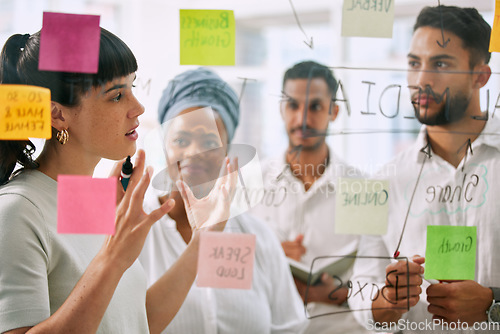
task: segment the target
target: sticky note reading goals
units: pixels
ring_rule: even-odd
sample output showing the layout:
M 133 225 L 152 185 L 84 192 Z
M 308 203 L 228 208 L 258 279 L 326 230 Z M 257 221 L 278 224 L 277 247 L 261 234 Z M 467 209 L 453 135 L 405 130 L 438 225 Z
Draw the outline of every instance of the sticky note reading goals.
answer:
M 375 37 L 390 38 L 392 37 L 394 17 L 394 0 L 379 0 L 375 1 L 355 0 L 344 0 L 342 22 L 342 30 L 341 35 L 348 37 Z
M 113 235 L 115 231 L 117 178 L 113 177 L 109 178 L 93 178 L 89 176 L 75 175 L 59 175 L 58 179 L 57 202 L 57 233 L 86 234 L 104 234 Z
M 85 73 L 97 73 L 98 68 L 100 37 L 100 29 L 99 25 L 100 17 L 95 15 L 82 15 L 44 12 L 40 39 L 39 70 L 50 71 L 72 72 Z
M 500 52 L 500 0 L 496 0 L 495 3 L 495 11 L 494 20 L 491 33 L 489 49 L 490 52 Z
M 251 289 L 252 283 L 254 264 L 256 240 L 256 236 L 252 234 L 235 233 L 201 232 L 200 239 L 198 263 L 197 286 L 204 287 L 246 289 Z
M 389 181 L 384 180 L 349 178 L 339 178 L 337 186 L 335 209 L 335 233 L 342 234 L 358 234 L 381 235 L 386 234 L 387 230 L 388 218 Z
M 180 65 L 235 65 L 235 25 L 234 14 L 232 10 L 180 10 Z
M 42 138 L 47 139 L 51 138 L 51 97 L 49 89 L 35 86 L 2 84 L 0 87 L 0 140 L 26 140 L 29 138 Z
M 476 226 L 437 226 L 429 225 L 427 228 L 427 240 L 425 262 L 425 279 L 450 280 L 475 280 L 476 252 L 477 230 Z

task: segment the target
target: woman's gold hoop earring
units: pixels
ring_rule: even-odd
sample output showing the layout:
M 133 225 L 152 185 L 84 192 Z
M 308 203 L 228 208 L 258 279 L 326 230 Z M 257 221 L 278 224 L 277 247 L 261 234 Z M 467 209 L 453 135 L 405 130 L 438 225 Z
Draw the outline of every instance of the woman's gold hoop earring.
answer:
M 69 134 L 67 130 L 65 129 L 58 131 L 56 135 L 57 140 L 63 145 L 66 144 L 69 139 Z

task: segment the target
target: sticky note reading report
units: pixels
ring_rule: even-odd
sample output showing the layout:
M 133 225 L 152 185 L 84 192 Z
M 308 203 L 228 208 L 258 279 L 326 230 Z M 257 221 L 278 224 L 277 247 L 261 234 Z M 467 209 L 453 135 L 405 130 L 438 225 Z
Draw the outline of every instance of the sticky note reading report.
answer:
M 425 268 L 425 279 L 450 280 L 475 280 L 476 251 L 477 231 L 476 226 L 437 226 L 429 225 L 427 228 L 427 238 Z
M 388 215 L 389 183 L 387 180 L 364 179 L 352 178 L 338 178 L 335 212 L 335 233 L 342 234 L 359 234 L 382 235 L 387 232 Z
M 235 25 L 234 14 L 232 10 L 180 10 L 180 65 L 235 65 Z
M 49 89 L 40 87 L 23 85 L 2 85 L 0 87 L 0 140 L 26 140 L 29 138 L 42 138 L 47 139 L 51 138 L 51 121 L 50 108 L 51 98 Z
M 392 36 L 394 17 L 394 0 L 344 0 L 343 6 L 342 29 L 341 36 L 352 37 L 372 37 L 391 38 Z
M 232 233 L 206 232 L 202 232 L 200 236 L 198 271 L 196 282 L 197 286 L 204 287 L 246 289 L 251 289 L 252 283 L 255 253 L 256 236 L 252 234 Z

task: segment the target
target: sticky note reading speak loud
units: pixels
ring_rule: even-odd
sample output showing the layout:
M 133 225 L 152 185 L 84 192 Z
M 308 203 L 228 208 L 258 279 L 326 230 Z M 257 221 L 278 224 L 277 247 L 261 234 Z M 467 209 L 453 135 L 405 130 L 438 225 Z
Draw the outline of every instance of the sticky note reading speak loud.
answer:
M 337 186 L 335 209 L 335 233 L 342 234 L 358 234 L 381 235 L 387 233 L 388 216 L 389 180 L 362 179 L 354 178 L 339 178 Z
M 232 10 L 180 10 L 180 65 L 235 65 L 235 25 L 234 14 Z
M 89 176 L 75 175 L 58 175 L 57 208 L 57 229 L 58 233 L 84 234 L 102 234 L 113 235 L 115 231 L 116 201 L 117 181 L 116 177 L 108 178 L 93 178 Z
M 99 25 L 100 17 L 95 15 L 84 15 L 44 12 L 43 17 L 43 23 L 40 37 L 39 70 L 50 71 L 72 72 L 85 73 L 97 73 L 98 68 L 100 37 L 100 29 Z
M 496 0 L 495 3 L 495 11 L 494 20 L 491 33 L 489 49 L 489 52 L 500 52 L 500 0 Z
M 49 89 L 35 86 L 1 84 L 0 89 L 0 140 L 26 140 L 29 138 L 43 138 L 47 139 L 51 138 L 51 97 Z
M 360 0 L 344 0 L 343 6 L 342 27 L 341 35 L 347 37 L 374 37 L 391 38 L 392 36 L 394 17 L 394 0 L 378 0 L 374 1 Z
M 439 226 L 429 225 L 427 228 L 427 238 L 425 262 L 425 279 L 450 280 L 475 280 L 476 251 L 477 231 L 476 226 Z
M 252 283 L 254 264 L 256 240 L 256 236 L 252 234 L 232 233 L 206 232 L 202 232 L 200 236 L 198 267 L 198 272 L 196 282 L 199 287 L 227 288 L 244 289 L 251 289 Z

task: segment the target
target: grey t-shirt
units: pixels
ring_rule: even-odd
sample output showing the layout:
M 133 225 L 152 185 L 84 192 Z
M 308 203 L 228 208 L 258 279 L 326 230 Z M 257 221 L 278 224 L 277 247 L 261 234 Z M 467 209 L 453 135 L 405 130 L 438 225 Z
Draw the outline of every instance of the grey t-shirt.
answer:
M 91 261 L 102 246 L 105 236 L 93 235 L 57 234 L 57 182 L 37 170 L 23 172 L 8 183 L 0 188 L 0 332 L 22 327 L 35 325 L 46 319 L 58 309 L 67 298 Z M 97 333 L 149 333 L 145 306 L 146 290 L 146 280 L 144 272 L 137 260 L 123 275 L 104 316 Z

